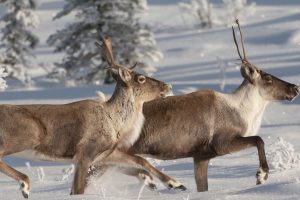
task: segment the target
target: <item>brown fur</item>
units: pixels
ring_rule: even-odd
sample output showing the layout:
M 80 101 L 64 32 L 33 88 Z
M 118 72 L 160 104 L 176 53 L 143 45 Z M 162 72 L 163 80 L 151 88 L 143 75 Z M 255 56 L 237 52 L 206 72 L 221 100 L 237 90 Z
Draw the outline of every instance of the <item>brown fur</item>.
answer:
M 241 112 L 228 104 L 215 92 L 210 90 L 204 90 L 185 95 L 169 97 L 160 100 L 156 100 L 146 103 L 143 108 L 146 120 L 139 139 L 129 151 L 133 154 L 145 154 L 162 160 L 194 157 L 195 177 L 198 191 L 205 191 L 208 189 L 207 182 L 207 173 L 208 161 L 215 157 L 238 151 L 251 147 L 257 147 L 259 156 L 260 166 L 266 174 L 264 179 L 267 179 L 268 173 L 268 166 L 265 155 L 264 148 L 264 141 L 258 136 L 244 137 L 247 129 L 251 124 L 244 120 Z M 298 87 L 294 85 L 280 80 L 272 76 L 274 80 L 273 85 L 265 82 L 264 78 L 259 78 L 255 84 L 260 84 L 264 86 L 253 85 L 246 80 L 242 84 L 235 93 L 237 93 L 241 90 L 251 90 L 251 88 L 262 87 L 262 98 L 269 100 L 290 100 L 294 98 L 298 95 L 299 91 Z M 277 96 L 273 96 L 275 89 Z M 261 183 L 258 179 L 257 184 Z
M 233 110 L 224 110 L 224 103 L 218 104 L 214 92 L 209 90 L 206 90 L 180 96 L 167 97 L 162 101 L 152 101 L 144 105 L 144 112 L 146 120 L 140 137 L 132 149 L 134 153 L 145 154 L 154 155 L 163 159 L 172 159 L 184 157 L 190 157 L 202 152 L 202 157 L 213 157 L 216 155 L 215 148 L 211 144 L 222 140 L 223 132 L 229 132 L 230 136 L 227 134 L 224 136 L 233 138 L 245 129 L 245 124 L 240 119 L 237 112 Z M 225 122 L 228 118 L 232 119 L 230 124 Z M 168 141 L 168 143 L 162 143 L 158 141 Z M 214 130 L 210 129 L 214 126 Z M 156 137 L 158 133 L 160 137 Z
M 231 94 L 224 94 L 209 90 L 205 90 L 185 95 L 170 97 L 163 99 L 151 101 L 145 104 L 143 110 L 146 120 L 139 139 L 128 151 L 133 154 L 146 154 L 159 159 L 173 159 L 190 157 L 194 157 L 194 165 L 195 177 L 198 191 L 204 191 L 208 190 L 207 179 L 207 171 L 209 160 L 215 157 L 238 151 L 254 146 L 258 149 L 259 163 L 259 169 L 257 173 L 257 184 L 260 184 L 267 179 L 269 170 L 265 154 L 263 140 L 258 136 L 254 136 L 257 132 L 260 126 L 263 113 L 269 101 L 278 100 L 293 100 L 299 93 L 299 87 L 293 84 L 286 82 L 275 77 L 260 70 L 254 65 L 247 60 L 243 41 L 243 35 L 237 19 L 236 22 L 239 28 L 244 58 L 240 53 L 234 30 L 232 27 L 234 39 L 241 62 L 241 74 L 244 78 L 243 83 Z
M 258 136 L 246 136 L 246 133 L 253 120 L 249 122 L 245 120 L 244 113 L 257 108 L 250 103 L 255 101 L 282 100 L 290 100 L 299 94 L 299 87 L 281 80 L 268 74 L 273 80 L 272 84 L 265 77 L 266 73 L 260 70 L 259 75 L 251 84 L 246 78 L 239 88 L 233 93 L 235 97 L 227 99 L 223 94 L 210 90 L 204 90 L 184 95 L 167 97 L 168 98 L 154 100 L 144 104 L 143 110 L 145 117 L 145 123 L 140 136 L 136 143 L 128 150 L 132 154 L 141 154 L 165 160 L 192 157 L 194 158 L 194 163 L 195 177 L 198 191 L 205 191 L 208 189 L 207 176 L 207 171 L 209 160 L 215 157 L 235 152 L 251 147 L 256 147 L 258 151 L 260 166 L 264 173 L 259 170 L 257 174 L 257 184 L 262 184 L 261 176 L 265 181 L 268 176 L 268 166 L 264 149 L 264 141 Z M 141 174 L 141 171 L 131 172 L 129 174 Z M 242 105 L 233 106 L 235 101 Z M 278 96 L 274 96 L 275 91 Z M 241 98 L 239 101 L 235 98 Z M 244 97 L 246 101 L 242 101 Z
M 299 88 L 295 85 L 285 82 L 250 65 L 246 65 L 242 70 L 253 70 L 252 74 L 247 72 L 242 73 L 245 79 L 238 89 L 232 94 L 223 94 L 210 90 L 204 90 L 184 95 L 168 97 L 164 99 L 154 100 L 144 104 L 143 110 L 145 117 L 145 123 L 140 137 L 134 145 L 128 151 L 133 154 L 142 154 L 166 160 L 190 157 L 194 158 L 195 177 L 198 191 L 205 191 L 208 189 L 207 182 L 207 169 L 209 160 L 215 157 L 242 150 L 251 147 L 256 147 L 258 151 L 260 166 L 257 175 L 257 184 L 261 184 L 268 176 L 268 166 L 265 154 L 263 140 L 258 136 L 250 136 L 255 135 L 260 125 L 259 119 L 263 112 L 268 101 L 275 100 L 291 100 L 297 96 L 299 92 Z
M 42 159 L 48 159 L 52 160 L 61 159 L 65 159 L 72 160 L 76 166 L 72 190 L 71 194 L 82 194 L 84 191 L 86 178 L 88 169 L 93 162 L 100 162 L 104 159 L 114 164 L 124 164 L 148 170 L 163 181 L 175 181 L 153 167 L 145 159 L 135 156 L 127 155 L 126 151 L 130 144 L 135 142 L 139 134 L 144 119 L 140 120 L 140 123 L 136 129 L 136 121 L 143 116 L 142 111 L 142 107 L 144 102 L 165 96 L 171 89 L 170 85 L 164 83 L 137 73 L 122 66 L 115 64 L 112 55 L 111 43 L 109 39 L 103 39 L 104 49 L 109 60 L 117 83 L 116 88 L 111 98 L 106 102 L 101 102 L 89 100 L 85 100 L 63 105 L 0 105 L 0 158 L 7 155 L 28 150 L 32 150 L 36 153 L 42 155 Z M 20 182 L 22 191 L 24 197 L 28 198 L 30 186 L 28 177 L 9 166 L 0 160 L 0 171 Z M 121 145 L 122 149 L 117 148 Z

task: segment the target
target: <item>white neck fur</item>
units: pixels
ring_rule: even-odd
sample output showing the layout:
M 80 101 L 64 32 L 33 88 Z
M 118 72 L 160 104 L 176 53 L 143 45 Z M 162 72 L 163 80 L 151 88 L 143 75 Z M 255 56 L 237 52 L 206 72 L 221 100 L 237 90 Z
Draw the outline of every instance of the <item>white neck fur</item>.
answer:
M 246 80 L 245 79 L 238 89 L 228 96 L 227 100 L 229 105 L 234 107 L 235 108 L 239 111 L 241 116 L 243 119 L 247 124 L 247 130 L 244 136 L 249 136 L 256 135 L 261 125 L 262 117 L 266 107 L 269 102 L 269 101 L 263 99 L 259 92 L 258 88 Z

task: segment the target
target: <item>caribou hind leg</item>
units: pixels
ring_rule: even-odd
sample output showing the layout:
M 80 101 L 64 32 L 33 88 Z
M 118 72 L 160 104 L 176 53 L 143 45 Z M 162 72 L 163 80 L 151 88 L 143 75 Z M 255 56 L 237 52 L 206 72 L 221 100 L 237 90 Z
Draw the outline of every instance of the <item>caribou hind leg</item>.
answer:
M 125 167 L 134 168 L 145 170 L 150 173 L 152 174 L 160 180 L 162 181 L 162 183 L 166 185 L 169 189 L 182 190 L 182 191 L 186 190 L 186 187 L 184 186 L 179 182 L 166 175 L 158 170 L 154 167 L 145 159 L 139 156 L 133 155 L 120 151 L 116 148 L 115 151 L 103 160 L 103 163 L 118 165 L 125 165 Z
M 22 194 L 25 197 L 23 198 L 28 198 L 30 189 L 30 182 L 28 176 L 18 171 L 5 163 L 1 160 L 0 161 L 0 171 L 8 176 L 12 178 L 20 183 L 20 187 Z
M 20 184 L 20 189 L 24 198 L 28 198 L 29 197 L 30 189 L 30 181 L 28 176 L 27 175 L 20 172 L 7 164 L 1 160 L 3 157 L 11 154 L 21 152 L 27 149 L 32 145 L 32 146 L 38 143 L 33 134 L 30 140 L 23 141 L 25 140 L 22 138 L 8 138 L 9 140 L 13 140 L 14 144 L 10 145 L 4 144 L 5 145 L 0 145 L 0 172 L 1 172 L 19 182 Z
M 132 176 L 136 177 L 139 181 L 145 184 L 148 188 L 152 190 L 156 190 L 157 188 L 152 175 L 147 171 L 143 169 L 131 168 L 122 168 L 120 169 L 119 169 L 122 173 L 128 175 L 128 176 Z
M 143 183 L 151 190 L 156 190 L 157 188 L 152 175 L 147 171 L 142 169 L 134 168 L 127 168 L 122 166 L 118 166 L 117 168 L 119 172 L 120 172 L 126 175 L 136 177 L 139 181 Z M 111 167 L 115 167 L 112 165 L 101 165 L 101 163 L 95 163 L 90 169 L 88 173 L 87 182 L 86 180 L 87 184 L 91 176 L 100 177 Z

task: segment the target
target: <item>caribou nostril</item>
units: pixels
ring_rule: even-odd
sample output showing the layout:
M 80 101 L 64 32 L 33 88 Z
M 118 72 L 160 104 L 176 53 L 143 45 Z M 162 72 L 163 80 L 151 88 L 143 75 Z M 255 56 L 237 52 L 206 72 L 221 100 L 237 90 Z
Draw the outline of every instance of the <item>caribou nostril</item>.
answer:
M 169 84 L 164 84 L 162 89 L 166 92 L 168 92 L 172 90 L 172 86 Z
M 299 86 L 295 85 L 294 88 L 294 90 L 298 93 L 299 93 L 299 89 L 300 91 Z
M 290 91 L 293 93 L 299 94 L 299 89 L 300 91 L 299 86 L 295 85 L 294 85 L 290 88 Z

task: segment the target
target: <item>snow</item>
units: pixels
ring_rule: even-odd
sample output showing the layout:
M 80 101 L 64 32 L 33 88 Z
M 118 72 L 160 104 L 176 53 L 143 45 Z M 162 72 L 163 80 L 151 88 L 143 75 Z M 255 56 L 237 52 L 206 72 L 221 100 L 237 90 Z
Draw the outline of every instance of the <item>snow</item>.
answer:
M 7 73 L 3 72 L 6 70 L 2 67 L 0 67 L 0 90 L 3 90 L 7 87 L 6 82 L 3 78 L 5 78 L 7 75 Z
M 31 26 L 35 28 L 37 28 L 39 24 L 39 20 L 38 16 L 33 14 L 33 13 L 26 10 L 21 10 L 16 13 L 16 19 L 20 21 L 22 21 L 23 24 L 27 27 L 27 26 Z
M 159 200 L 174 199 L 204 199 L 208 200 L 221 199 L 239 200 L 252 199 L 260 200 L 269 199 L 279 200 L 284 199 L 296 200 L 300 198 L 300 167 L 299 163 L 300 147 L 300 97 L 291 102 L 277 102 L 271 103 L 265 112 L 259 134 L 265 142 L 267 157 L 270 167 L 269 179 L 262 185 L 256 185 L 255 175 L 258 168 L 258 159 L 257 150 L 253 148 L 214 159 L 210 163 L 208 174 L 209 192 L 197 193 L 194 179 L 192 158 L 167 161 L 153 162 L 156 167 L 185 185 L 189 189 L 183 192 L 171 191 L 167 189 L 156 179 L 158 191 L 150 191 L 140 183 L 137 179 L 120 174 L 113 169 L 99 179 L 92 180 L 84 195 L 70 196 L 74 167 L 68 163 L 35 161 L 11 156 L 4 158 L 6 162 L 30 177 L 31 185 L 30 199 L 134 199 L 155 199 Z M 226 27 L 218 27 L 211 29 L 198 29 L 189 24 L 184 23 L 179 12 L 178 1 L 164 0 L 149 0 L 148 15 L 143 18 L 155 32 L 157 44 L 165 57 L 157 63 L 157 72 L 152 76 L 173 84 L 174 94 L 180 94 L 206 88 L 210 88 L 221 91 L 220 86 L 224 87 L 224 92 L 230 92 L 240 84 L 242 80 L 237 63 L 238 56 L 236 52 L 232 37 L 231 29 Z M 285 80 L 300 85 L 300 44 L 299 12 L 300 1 L 261 0 L 256 2 L 256 14 L 247 19 L 247 23 L 243 24 L 246 49 L 249 60 L 256 64 L 260 68 Z M 91 98 L 96 99 L 95 91 L 101 91 L 106 95 L 111 94 L 114 86 L 97 86 L 63 87 L 59 84 L 45 81 L 41 77 L 45 74 L 45 70 L 41 68 L 29 71 L 36 82 L 36 86 L 28 89 L 14 87 L 8 83 L 8 88 L 0 93 L 0 103 L 19 104 L 44 103 L 65 103 L 81 99 Z M 63 55 L 52 53 L 52 49 L 46 45 L 46 40 L 50 34 L 70 21 L 73 17 L 68 17 L 62 20 L 51 21 L 53 15 L 63 8 L 63 0 L 41 0 L 37 12 L 41 22 L 35 33 L 41 37 L 40 44 L 36 50 L 37 56 L 35 63 L 51 63 L 60 59 Z M 22 199 L 21 193 L 18 189 L 19 183 L 0 173 L 0 200 Z M 220 60 L 226 64 L 225 72 L 220 72 Z
M 296 154 L 294 148 L 292 144 L 286 141 L 281 137 L 276 138 L 279 140 L 270 145 L 266 155 L 268 159 L 271 169 L 273 169 L 277 171 L 283 171 L 287 169 L 298 168 L 300 168 L 300 156 Z

